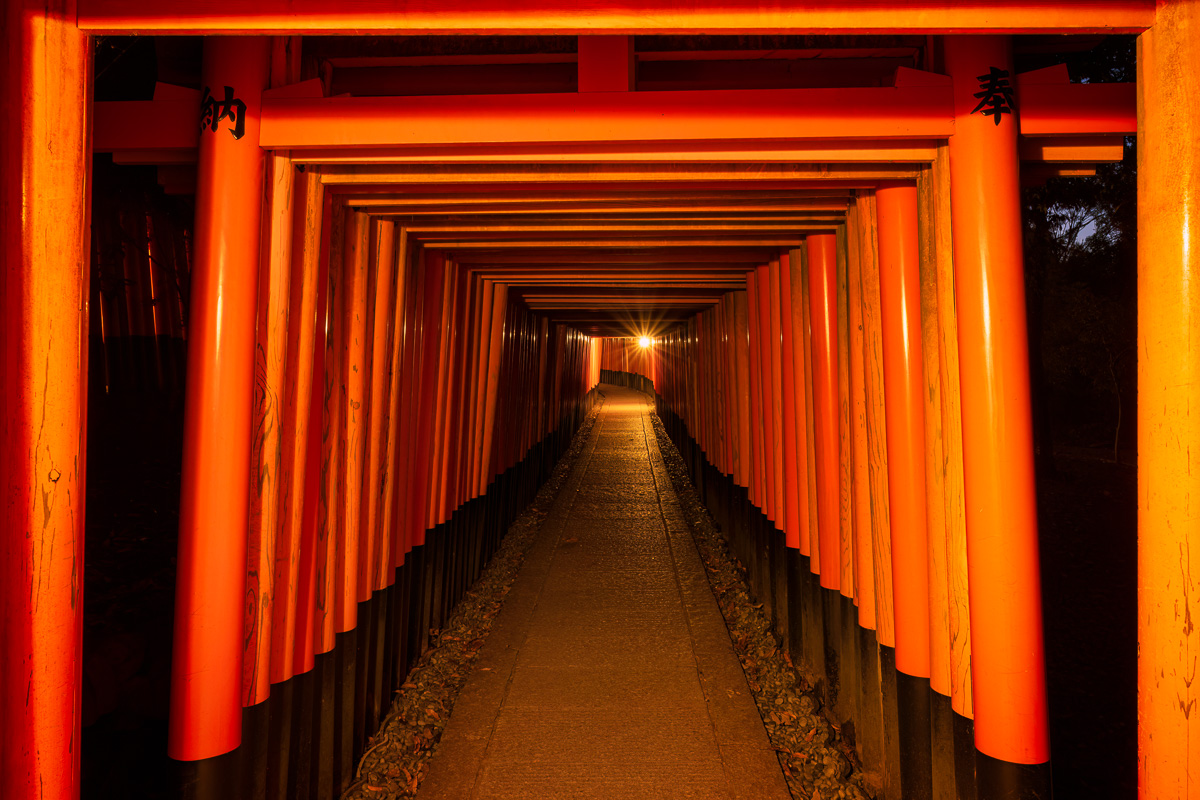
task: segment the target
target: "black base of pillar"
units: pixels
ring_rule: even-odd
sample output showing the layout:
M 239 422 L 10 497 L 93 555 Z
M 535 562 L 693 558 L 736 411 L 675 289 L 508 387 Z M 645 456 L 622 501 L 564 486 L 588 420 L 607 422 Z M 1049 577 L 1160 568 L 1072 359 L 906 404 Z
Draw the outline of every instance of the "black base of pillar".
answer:
M 952 727 L 953 733 L 955 780 L 959 800 L 977 800 L 976 782 L 976 751 L 974 743 L 974 721 L 953 711 Z
M 840 658 L 840 675 L 841 685 L 838 712 L 838 716 L 843 740 L 852 747 L 857 747 L 857 726 L 860 715 L 860 663 L 858 610 L 852 598 L 839 593 L 841 625 L 839 650 Z
M 857 627 L 859 661 L 859 711 L 856 741 L 856 749 L 865 772 L 872 785 L 881 786 L 884 769 L 884 734 L 882 724 L 882 706 L 880 696 L 880 677 L 879 648 L 875 630 Z
M 882 718 L 884 761 L 884 768 L 882 780 L 882 796 L 888 800 L 903 800 L 900 742 L 900 715 L 897 691 L 897 672 L 895 666 L 895 651 L 893 647 L 879 645 L 880 669 L 880 695 Z
M 824 615 L 822 609 L 822 596 L 824 591 L 819 584 L 819 576 L 811 571 L 811 556 L 807 563 L 808 569 L 804 577 L 802 590 L 803 620 L 804 634 L 802 669 L 817 697 L 824 698 L 826 694 L 826 681 Z
M 350 785 L 354 771 L 354 738 L 355 685 L 357 673 L 358 648 L 357 643 L 358 628 L 335 634 L 334 654 L 336 653 L 334 703 L 334 740 L 333 785 L 335 793 L 339 795 Z
M 171 760 L 170 778 L 173 789 L 173 796 L 183 800 L 227 800 L 239 796 L 240 790 L 237 767 L 238 757 L 236 750 L 220 755 L 194 761 L 181 761 Z
M 899 715 L 899 748 L 903 798 L 917 800 L 932 797 L 932 776 L 930 736 L 932 728 L 929 679 L 912 676 L 896 671 L 897 700 Z
M 292 726 L 286 766 L 279 779 L 284 789 L 280 795 L 272 796 L 271 800 L 291 800 L 295 798 L 306 800 L 312 795 L 312 770 L 314 725 L 320 718 L 314 718 L 315 684 L 315 670 L 309 670 L 286 682 L 293 685 L 294 706 L 292 713 Z
M 239 796 L 253 798 L 265 798 L 267 789 L 267 774 L 269 747 L 270 710 L 273 702 L 269 699 L 256 705 L 243 708 L 242 719 L 242 742 L 238 749 L 234 751 L 237 755 L 237 766 L 239 789 Z M 278 705 L 277 698 L 274 705 Z
M 842 614 L 843 608 L 842 597 L 837 590 L 818 586 L 817 590 L 820 601 L 820 608 L 822 616 L 824 671 L 824 703 L 829 714 L 840 726 L 845 715 L 841 682 L 841 670 Z
M 1050 800 L 1052 796 L 1052 779 L 1050 762 L 1039 764 L 1021 764 L 999 760 L 976 750 L 977 786 L 977 800 Z
M 788 588 L 787 565 L 788 554 L 794 548 L 788 548 L 784 531 L 776 530 L 773 540 L 773 546 L 771 556 L 773 627 L 777 642 L 786 650 L 790 628 L 788 600 Z
M 936 800 L 957 800 L 956 778 L 954 750 L 953 712 L 950 698 L 935 691 L 930 691 L 931 729 L 932 796 Z
M 807 558 L 796 549 L 789 548 L 786 557 L 787 612 L 788 632 L 786 643 L 786 652 L 790 655 L 793 665 L 802 664 L 803 621 L 803 610 L 801 602 L 803 579 L 803 573 L 808 570 Z
M 294 729 L 293 718 L 295 711 L 294 691 L 298 681 L 293 679 L 272 686 L 271 694 L 268 702 L 268 748 L 266 756 L 266 800 L 287 800 L 287 776 L 289 772 L 289 758 L 291 750 L 291 738 Z

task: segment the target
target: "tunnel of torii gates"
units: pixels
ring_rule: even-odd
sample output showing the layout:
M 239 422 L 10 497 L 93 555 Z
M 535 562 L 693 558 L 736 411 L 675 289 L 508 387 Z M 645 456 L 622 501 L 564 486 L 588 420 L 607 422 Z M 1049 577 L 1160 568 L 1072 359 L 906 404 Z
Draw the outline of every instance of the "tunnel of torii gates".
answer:
M 0 797 L 75 798 L 78 788 L 88 326 L 89 220 L 91 153 L 110 152 L 118 163 L 157 164 L 167 189 L 196 195 L 169 746 L 184 797 L 260 797 L 284 784 L 299 797 L 332 797 L 352 779 L 353 763 L 413 660 L 557 458 L 606 379 L 648 390 L 800 670 L 820 686 L 842 670 L 828 713 L 855 724 L 863 767 L 881 796 L 1049 796 L 1049 767 L 1019 203 L 1020 182 L 1081 173 L 1120 156 L 1122 137 L 1136 132 L 1138 147 L 1138 465 L 1139 793 L 1146 798 L 1200 797 L 1197 597 L 1200 430 L 1200 324 L 1199 157 L 1200 4 L 1180 0 L 820 2 L 787 7 L 744 0 L 640 3 L 320 0 L 8 0 L 3 15 L 2 146 L 4 527 L 0 560 Z M 889 67 L 875 86 L 636 91 L 633 34 L 901 34 L 928 37 L 920 67 Z M 357 74 L 371 91 L 334 94 L 340 71 L 396 65 L 347 58 L 316 76 L 302 75 L 302 37 L 347 34 L 578 34 L 574 91 L 412 97 L 382 68 Z M 91 102 L 93 35 L 203 33 L 203 92 L 161 84 L 152 102 Z M 1139 33 L 1137 84 L 1070 84 L 1064 67 L 1013 75 L 1011 33 Z

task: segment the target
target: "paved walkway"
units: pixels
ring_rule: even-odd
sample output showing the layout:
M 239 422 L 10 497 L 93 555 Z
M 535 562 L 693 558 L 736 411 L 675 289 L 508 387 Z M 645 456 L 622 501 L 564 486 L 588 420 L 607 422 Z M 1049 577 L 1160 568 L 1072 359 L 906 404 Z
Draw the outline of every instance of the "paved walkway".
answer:
M 761 800 L 790 797 L 661 459 L 644 394 L 605 385 L 606 399 L 585 449 L 532 546 L 453 711 L 418 797 L 422 800 L 489 800 L 493 798 L 638 798 L 709 798 Z

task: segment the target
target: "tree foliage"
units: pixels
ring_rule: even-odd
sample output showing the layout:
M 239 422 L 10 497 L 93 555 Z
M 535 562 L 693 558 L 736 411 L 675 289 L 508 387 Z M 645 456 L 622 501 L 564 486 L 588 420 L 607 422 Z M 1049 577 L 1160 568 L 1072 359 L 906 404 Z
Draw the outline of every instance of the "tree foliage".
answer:
M 1040 467 L 1053 469 L 1053 443 L 1055 439 L 1075 445 L 1112 447 L 1116 460 L 1122 446 L 1132 441 L 1132 412 L 1136 391 L 1136 164 L 1134 139 L 1128 138 L 1121 162 L 1099 165 L 1094 178 L 1052 178 L 1043 185 L 1024 190 L 1025 259 L 1037 447 Z M 1043 55 L 1021 70 L 1065 62 L 1075 82 L 1107 82 L 1135 80 L 1134 37 L 1112 36 L 1088 52 Z

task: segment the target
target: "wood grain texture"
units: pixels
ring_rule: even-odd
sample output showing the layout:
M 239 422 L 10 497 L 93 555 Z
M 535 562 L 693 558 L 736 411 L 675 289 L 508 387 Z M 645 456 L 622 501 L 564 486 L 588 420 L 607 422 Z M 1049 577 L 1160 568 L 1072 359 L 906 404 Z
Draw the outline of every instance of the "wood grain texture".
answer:
M 780 260 L 778 301 L 781 336 L 782 445 L 784 453 L 785 515 L 786 523 L 785 531 L 787 547 L 799 548 L 801 503 L 800 498 L 802 473 L 800 468 L 803 460 L 799 457 L 797 430 L 797 375 L 803 375 L 802 370 L 796 371 L 797 355 L 797 341 L 800 337 L 800 333 L 794 322 L 792 299 L 791 253 L 782 255 Z
M 750 394 L 751 464 L 750 501 L 766 514 L 765 457 L 764 449 L 765 445 L 762 396 L 760 328 L 759 312 L 760 304 L 758 297 L 759 289 L 756 271 L 749 271 L 746 275 L 748 307 L 748 358 Z
M 950 648 L 950 688 L 953 710 L 968 718 L 974 717 L 971 668 L 970 618 L 968 592 L 967 548 L 963 467 L 961 401 L 959 389 L 959 359 L 953 250 L 951 226 L 949 153 L 948 145 L 941 143 L 932 170 L 934 209 L 933 223 L 937 262 L 937 298 L 938 344 L 942 430 L 944 518 L 947 540 L 947 589 Z
M 281 513 L 284 400 L 287 394 L 286 376 L 292 270 L 293 188 L 294 169 L 286 152 L 274 152 L 267 158 L 266 207 L 259 268 L 253 397 L 251 417 L 250 508 L 248 528 L 243 653 L 242 705 L 254 705 L 268 698 L 269 690 L 276 548 L 282 521 Z
M 862 309 L 864 352 L 864 380 L 871 505 L 872 541 L 874 552 L 874 566 L 877 632 L 879 644 L 895 648 L 895 627 L 892 584 L 890 516 L 888 484 L 883 372 L 882 331 L 877 234 L 874 192 L 861 192 L 857 201 L 862 283 Z
M 780 263 L 774 258 L 763 273 L 768 281 L 764 298 L 766 305 L 764 320 L 770 323 L 763 328 L 769 333 L 768 345 L 763 354 L 769 357 L 770 369 L 769 409 L 771 425 L 770 451 L 772 456 L 773 496 L 774 519 L 778 529 L 785 529 L 787 524 L 786 507 L 786 487 L 784 472 L 783 390 L 781 385 L 782 375 L 782 336 L 780 328 L 780 309 L 778 301 L 780 294 Z
M 851 429 L 851 405 L 849 375 L 848 280 L 846 249 L 846 231 L 844 226 L 839 226 L 837 233 L 836 281 L 837 299 L 836 303 L 837 315 L 836 323 L 838 360 L 837 369 L 838 391 L 838 470 L 840 578 L 839 589 L 845 597 L 856 598 L 856 565 L 854 551 L 853 476 Z
M 393 303 L 390 341 L 391 347 L 388 370 L 387 408 L 384 414 L 384 426 L 388 429 L 387 447 L 383 456 L 383 482 L 387 486 L 381 498 L 379 525 L 384 542 L 378 568 L 381 574 L 377 582 L 380 589 L 390 585 L 395 577 L 392 570 L 398 563 L 397 511 L 398 495 L 396 488 L 404 471 L 404 465 L 398 461 L 404 424 L 402 415 L 405 357 L 405 324 L 410 296 L 408 289 L 409 272 L 406 231 L 401 227 L 396 225 L 393 242 L 394 252 L 393 258 L 395 302 Z
M 320 493 L 318 507 L 314 597 L 315 611 L 315 654 L 325 653 L 333 649 L 335 629 L 334 576 L 337 564 L 337 543 L 341 520 L 340 499 L 340 476 L 342 465 L 341 431 L 343 427 L 343 404 L 342 365 L 345 347 L 343 318 L 344 292 L 342 281 L 346 209 L 339 204 L 333 204 L 329 243 L 325 308 L 320 311 L 325 321 L 324 394 L 321 438 L 322 444 Z
M 300 571 L 309 434 L 320 435 L 310 425 L 317 317 L 318 284 L 324 199 L 323 187 L 311 168 L 294 176 L 294 209 L 291 288 L 283 421 L 281 469 L 281 519 L 274 566 L 275 600 L 273 608 L 271 668 L 271 683 L 282 682 L 296 673 L 295 664 L 296 641 L 307 637 L 300 627 L 306 619 L 298 616 Z
M 918 238 L 920 289 L 920 313 L 924 380 L 925 422 L 924 429 L 926 508 L 929 580 L 930 681 L 933 690 L 948 697 L 950 693 L 950 654 L 949 609 L 944 487 L 945 460 L 942 436 L 941 400 L 942 382 L 938 336 L 937 253 L 935 218 L 936 201 L 931 168 L 924 168 L 918 179 Z
M 483 460 L 483 468 L 478 487 L 479 494 L 484 493 L 494 474 L 492 446 L 498 422 L 496 415 L 498 396 L 500 389 L 501 359 L 508 302 L 508 287 L 501 283 L 496 285 L 494 292 L 490 331 L 486 332 L 490 350 L 489 363 L 484 398 L 484 422 L 482 446 Z
M 752 470 L 752 449 L 749 417 L 750 401 L 748 326 L 748 292 L 740 290 L 731 293 L 734 321 L 731 350 L 735 368 L 735 378 L 734 383 L 736 407 L 735 466 L 735 482 L 744 489 L 750 486 Z
M 801 543 L 803 547 L 807 542 L 810 559 L 810 572 L 820 575 L 820 548 L 818 544 L 818 521 L 816 475 L 815 431 L 811 341 L 812 337 L 810 304 L 811 298 L 809 284 L 807 248 L 803 247 L 793 252 L 799 253 L 800 257 L 797 261 L 800 266 L 799 281 L 801 292 L 801 303 L 803 343 L 805 401 L 804 422 L 807 476 L 808 520 L 807 537 L 802 533 Z
M 858 234 L 858 207 L 851 206 L 847 222 L 847 299 L 849 342 L 850 422 L 854 535 L 856 570 L 856 600 L 858 607 L 858 622 L 863 627 L 873 631 L 876 627 L 875 586 L 873 558 L 869 456 L 866 426 L 865 361 L 862 316 L 862 243 Z
M 335 630 L 339 633 L 353 629 L 357 623 L 358 581 L 361 538 L 361 521 L 360 516 L 367 430 L 366 421 L 368 399 L 367 388 L 369 314 L 373 307 L 368 301 L 371 276 L 369 253 L 369 216 L 363 212 L 351 211 L 347 217 L 343 242 L 342 283 L 344 301 L 341 306 L 343 343 L 344 351 L 340 365 L 341 421 L 338 443 L 342 469 L 339 478 L 339 521 L 334 577 Z
M 372 221 L 372 272 L 375 277 L 372 299 L 374 307 L 370 323 L 371 352 L 370 357 L 368 434 L 361 515 L 364 542 L 366 549 L 359 571 L 359 601 L 370 599 L 371 592 L 383 588 L 384 578 L 382 564 L 390 562 L 390 545 L 382 534 L 381 515 L 383 499 L 388 492 L 388 472 L 386 458 L 392 433 L 389 425 L 394 321 L 397 303 L 395 257 L 395 224 L 387 221 Z

